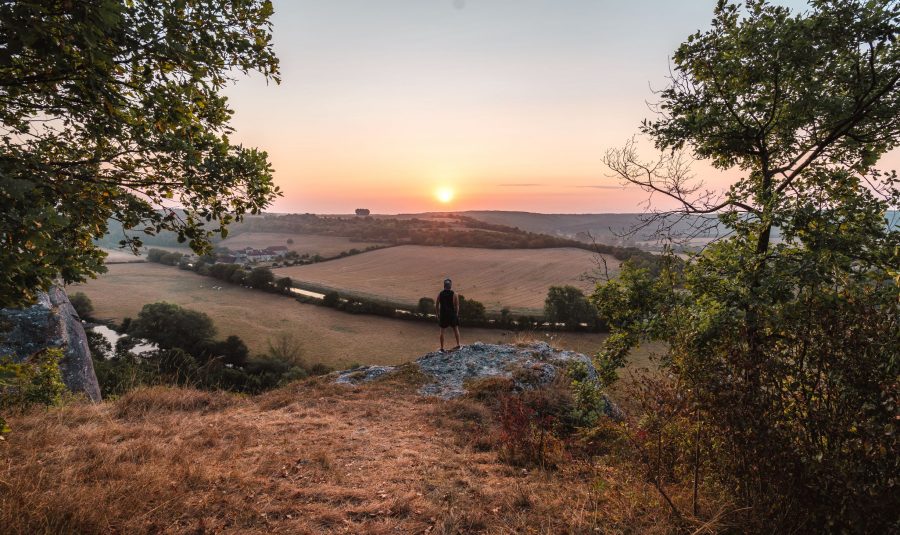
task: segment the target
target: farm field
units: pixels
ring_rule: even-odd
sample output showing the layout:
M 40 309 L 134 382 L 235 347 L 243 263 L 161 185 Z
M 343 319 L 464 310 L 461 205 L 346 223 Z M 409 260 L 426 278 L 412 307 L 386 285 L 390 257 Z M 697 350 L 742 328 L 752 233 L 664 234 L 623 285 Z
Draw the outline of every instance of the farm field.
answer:
M 218 242 L 217 246 L 227 247 L 233 250 L 243 249 L 249 247 L 261 249 L 271 246 L 285 245 L 290 250 L 295 251 L 299 254 L 320 255 L 324 257 L 332 257 L 354 248 L 362 250 L 366 247 L 379 244 L 364 242 L 354 241 L 346 237 L 304 234 L 256 232 L 243 232 Z M 288 239 L 293 240 L 293 244 L 286 243 Z
M 437 327 L 430 324 L 364 315 L 353 315 L 309 304 L 303 304 L 289 298 L 234 286 L 173 267 L 150 263 L 109 265 L 109 272 L 92 281 L 68 287 L 69 292 L 83 291 L 92 300 L 97 318 L 119 321 L 125 317 L 135 317 L 144 304 L 160 301 L 166 301 L 209 314 L 214 321 L 220 338 L 233 334 L 242 337 L 254 353 L 265 352 L 268 340 L 285 333 L 291 333 L 300 341 L 307 361 L 313 363 L 320 362 L 336 368 L 344 368 L 353 363 L 369 364 L 373 363 L 392 364 L 408 361 L 437 348 Z M 535 333 L 533 337 L 547 340 L 555 346 L 592 354 L 599 348 L 605 335 L 593 333 Z M 463 343 L 482 342 L 511 342 L 516 340 L 516 333 L 497 330 L 463 328 Z M 647 365 L 647 351 L 635 355 L 635 364 Z M 221 291 L 211 288 L 221 285 Z
M 569 284 L 589 292 L 593 285 L 581 277 L 596 268 L 596 256 L 589 251 L 573 248 L 535 249 L 504 249 L 452 248 L 406 245 L 366 253 L 323 263 L 275 269 L 276 276 L 288 276 L 297 281 L 364 296 L 378 297 L 414 306 L 422 296 L 434 297 L 441 290 L 441 282 L 446 276 L 454 280 L 454 289 L 465 296 L 482 302 L 489 310 L 496 311 L 508 306 L 514 313 L 537 313 L 542 310 L 549 286 Z M 612 276 L 617 270 L 620 262 L 607 255 L 606 260 Z
M 131 263 L 137 263 L 146 262 L 146 258 L 144 255 L 138 256 L 131 253 L 130 250 L 118 249 L 113 249 L 103 248 L 103 252 L 108 253 L 104 263 L 108 264 Z

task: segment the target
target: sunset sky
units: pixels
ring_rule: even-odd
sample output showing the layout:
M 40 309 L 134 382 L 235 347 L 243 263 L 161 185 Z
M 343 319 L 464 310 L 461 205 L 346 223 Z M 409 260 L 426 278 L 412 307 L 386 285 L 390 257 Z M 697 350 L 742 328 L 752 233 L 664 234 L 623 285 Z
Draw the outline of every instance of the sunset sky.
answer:
M 519 210 L 549 213 L 638 212 L 647 195 L 608 177 L 600 158 L 606 148 L 620 145 L 637 131 L 641 119 L 652 115 L 646 104 L 664 86 L 670 53 L 692 32 L 708 27 L 715 0 L 275 0 L 274 39 L 282 70 L 282 85 L 266 85 L 259 77 L 244 80 L 227 91 L 235 112 L 233 140 L 268 151 L 283 196 L 271 209 L 280 212 L 348 213 L 360 206 L 379 213 L 482 209 Z M 700 164 L 695 170 L 709 184 L 725 185 L 729 177 Z M 793 0 L 782 3 L 800 8 L 806 3 Z M 886 163 L 899 167 L 900 159 L 892 156 Z

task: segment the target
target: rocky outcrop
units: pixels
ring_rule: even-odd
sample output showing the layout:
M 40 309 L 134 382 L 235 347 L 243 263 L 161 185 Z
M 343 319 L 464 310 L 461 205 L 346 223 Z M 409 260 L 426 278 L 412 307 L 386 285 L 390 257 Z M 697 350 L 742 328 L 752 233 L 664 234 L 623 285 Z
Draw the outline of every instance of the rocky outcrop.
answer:
M 74 392 L 84 393 L 90 400 L 98 403 L 101 399 L 100 390 L 94 370 L 84 328 L 75 310 L 62 288 L 54 287 L 47 292 L 40 294 L 36 304 L 26 308 L 16 309 L 0 309 L 0 355 L 12 355 L 18 359 L 23 359 L 43 349 L 52 347 L 61 348 L 65 354 L 60 365 L 63 380 L 68 388 Z
M 513 379 L 515 388 L 522 390 L 548 384 L 574 363 L 581 365 L 588 379 L 596 380 L 596 371 L 590 358 L 577 352 L 554 349 L 544 342 L 516 345 L 485 344 L 479 342 L 448 352 L 431 352 L 417 359 L 415 363 L 423 374 L 432 380 L 420 388 L 420 394 L 450 399 L 464 395 L 466 384 L 473 380 L 490 377 L 507 377 Z M 389 366 L 362 366 L 338 373 L 337 383 L 357 384 L 373 380 L 393 372 L 397 368 Z M 608 413 L 616 418 L 621 416 L 620 410 L 607 400 Z

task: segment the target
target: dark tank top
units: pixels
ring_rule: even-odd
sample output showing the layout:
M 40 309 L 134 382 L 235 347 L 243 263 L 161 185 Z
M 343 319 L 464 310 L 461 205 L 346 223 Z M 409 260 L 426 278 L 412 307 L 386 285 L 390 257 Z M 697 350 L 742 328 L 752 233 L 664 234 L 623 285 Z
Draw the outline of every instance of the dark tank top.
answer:
M 441 316 L 450 315 L 455 313 L 454 306 L 454 291 L 445 289 L 441 291 L 438 297 L 440 312 Z

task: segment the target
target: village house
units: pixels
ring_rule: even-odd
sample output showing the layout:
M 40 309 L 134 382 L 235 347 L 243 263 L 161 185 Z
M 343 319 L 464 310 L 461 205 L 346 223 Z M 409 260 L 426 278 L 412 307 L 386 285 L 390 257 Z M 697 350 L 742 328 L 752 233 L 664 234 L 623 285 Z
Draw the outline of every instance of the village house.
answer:
M 216 260 L 222 263 L 233 263 L 242 264 L 271 261 L 279 257 L 288 252 L 287 246 L 270 246 L 264 249 L 257 249 L 250 247 L 235 251 L 232 251 L 227 254 L 221 255 Z

